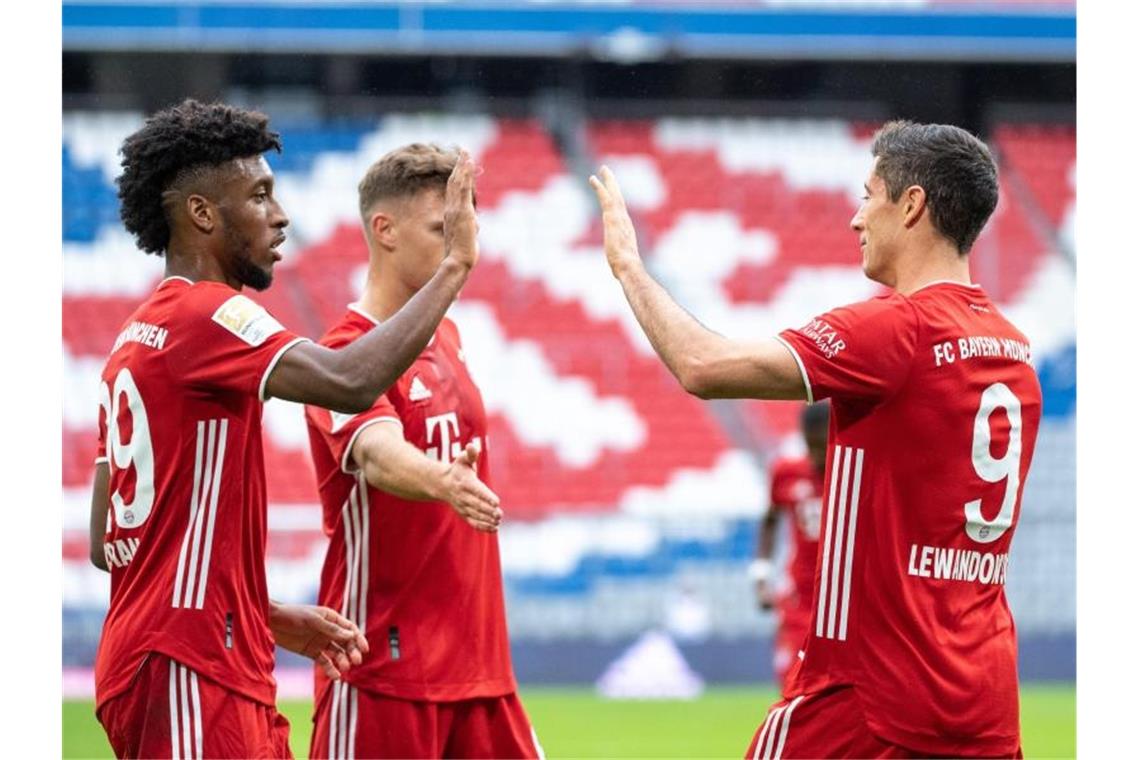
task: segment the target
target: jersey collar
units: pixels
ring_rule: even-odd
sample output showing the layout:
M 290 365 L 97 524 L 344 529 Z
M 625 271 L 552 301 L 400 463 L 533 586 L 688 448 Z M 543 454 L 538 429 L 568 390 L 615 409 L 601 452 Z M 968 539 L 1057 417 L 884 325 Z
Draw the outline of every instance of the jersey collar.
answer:
M 980 290 L 982 285 L 974 283 L 965 283 L 957 281 L 943 279 L 930 282 L 912 291 L 910 295 L 912 295 L 926 288 L 937 285 L 948 284 Z
M 347 306 L 348 310 L 361 316 L 368 320 L 375 326 L 379 325 L 380 321 L 361 308 L 358 302 L 354 302 Z M 428 346 L 434 345 L 436 334 L 434 333 L 429 341 Z
M 367 319 L 374 325 L 379 325 L 380 321 L 373 317 L 373 316 L 362 309 L 356 301 L 347 306 L 348 310 L 353 312 Z

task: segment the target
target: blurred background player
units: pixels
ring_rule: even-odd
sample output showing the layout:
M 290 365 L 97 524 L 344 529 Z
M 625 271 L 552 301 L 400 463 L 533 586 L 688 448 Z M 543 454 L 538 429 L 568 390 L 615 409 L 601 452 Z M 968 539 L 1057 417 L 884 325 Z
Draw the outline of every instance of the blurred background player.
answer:
M 769 507 L 759 523 L 756 558 L 749 568 L 749 574 L 755 584 L 757 605 L 764 610 L 777 609 L 778 625 L 773 646 L 773 669 L 776 682 L 785 688 L 790 667 L 807 636 L 812 612 L 812 595 L 818 550 L 830 407 L 826 401 L 804 407 L 800 415 L 800 429 L 807 451 L 799 457 L 781 458 L 772 463 Z M 787 560 L 785 566 L 786 586 L 779 588 L 773 582 L 773 559 L 777 533 L 785 516 L 789 517 Z
M 538 757 L 542 752 L 520 701 L 510 659 L 498 544 L 499 498 L 488 488 L 487 419 L 481 394 L 469 374 L 458 328 L 445 317 L 428 346 L 393 387 L 364 412 L 350 417 L 309 405 L 306 416 L 329 543 L 318 598 L 362 627 L 376 644 L 362 666 L 336 683 L 317 670 L 311 757 Z M 363 295 L 325 335 L 321 344 L 336 348 L 352 344 L 380 328 L 426 284 L 445 254 L 445 186 L 458 156 L 435 145 L 410 144 L 390 152 L 371 166 L 359 185 L 359 205 L 369 252 L 369 267 Z
M 450 257 L 436 256 L 430 281 L 402 313 L 358 343 L 337 352 L 291 334 L 241 289 L 268 289 L 289 219 L 273 195 L 274 177 L 262 154 L 282 147 L 265 114 L 190 100 L 154 115 L 122 144 L 123 172 L 118 182 L 122 221 L 143 251 L 165 257 L 165 277 L 124 324 L 103 370 L 91 528 L 93 560 L 111 572 L 111 598 L 96 661 L 97 714 L 118 757 L 289 757 L 288 722 L 275 710 L 274 643 L 316 659 L 329 678 L 358 663 L 367 645 L 357 626 L 329 608 L 273 604 L 268 597 L 265 564 L 267 521 L 265 472 L 261 436 L 262 401 L 271 397 L 319 403 L 347 412 L 364 410 L 408 366 L 429 338 L 475 262 L 471 163 L 459 161 L 448 195 Z
M 825 512 L 809 636 L 781 701 L 772 707 L 747 748 L 749 757 L 1021 756 L 1016 636 L 1004 589 L 1010 547 L 1041 418 L 1042 393 L 1030 359 L 1028 340 L 971 279 L 968 253 L 998 202 L 997 169 L 987 145 L 957 126 L 893 121 L 876 131 L 862 205 L 849 224 L 858 235 L 864 274 L 891 290 L 885 295 L 837 308 L 768 340 L 740 343 L 703 328 L 648 274 L 638 252 L 634 229 L 612 171 L 590 179 L 603 210 L 606 257 L 639 323 L 660 357 L 687 391 L 702 398 L 832 399 Z

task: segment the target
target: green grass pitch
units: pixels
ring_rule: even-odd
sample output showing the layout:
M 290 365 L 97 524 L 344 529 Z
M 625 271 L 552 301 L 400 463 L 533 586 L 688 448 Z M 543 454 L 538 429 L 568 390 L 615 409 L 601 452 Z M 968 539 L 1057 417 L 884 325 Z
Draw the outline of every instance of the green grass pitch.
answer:
M 717 757 L 742 758 L 753 733 L 775 696 L 775 690 L 748 688 L 711 688 L 697 701 L 611 701 L 600 699 L 588 688 L 524 688 L 521 695 L 548 758 Z M 1022 693 L 1023 746 L 1026 758 L 1071 758 L 1075 756 L 1075 690 L 1073 684 L 1024 686 Z M 93 701 L 63 701 L 63 758 L 108 758 L 113 757 L 101 728 L 93 717 Z M 281 708 L 292 724 L 291 743 L 295 756 L 305 758 L 311 729 L 309 701 L 282 701 Z

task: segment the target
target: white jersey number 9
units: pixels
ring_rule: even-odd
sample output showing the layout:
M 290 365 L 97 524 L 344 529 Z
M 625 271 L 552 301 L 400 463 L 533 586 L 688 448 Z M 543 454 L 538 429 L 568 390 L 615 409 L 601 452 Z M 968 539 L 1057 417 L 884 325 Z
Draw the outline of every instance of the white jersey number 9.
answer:
M 122 528 L 137 528 L 145 522 L 150 514 L 154 499 L 154 459 L 147 414 L 141 395 L 129 370 L 123 367 L 116 376 L 113 391 L 104 382 L 100 403 L 106 415 L 107 425 L 107 453 L 112 475 L 117 471 L 127 470 L 133 463 L 135 471 L 134 499 L 128 504 L 118 490 L 112 491 L 110 497 L 116 524 Z M 130 441 L 124 445 L 119 422 L 120 403 L 124 396 L 130 413 L 131 425 Z
M 970 538 L 979 543 L 991 543 L 1000 538 L 1012 525 L 1020 483 L 1020 471 L 1022 444 L 1021 404 L 1009 387 L 1002 383 L 996 383 L 983 390 L 979 408 L 975 417 L 971 457 L 974 469 L 980 478 L 990 483 L 1006 482 L 1000 511 L 993 520 L 986 520 L 981 512 L 982 499 L 976 499 L 965 504 L 965 529 Z M 1003 457 L 996 459 L 991 455 L 991 439 L 990 416 L 999 408 L 1005 410 L 1010 426 L 1008 447 Z

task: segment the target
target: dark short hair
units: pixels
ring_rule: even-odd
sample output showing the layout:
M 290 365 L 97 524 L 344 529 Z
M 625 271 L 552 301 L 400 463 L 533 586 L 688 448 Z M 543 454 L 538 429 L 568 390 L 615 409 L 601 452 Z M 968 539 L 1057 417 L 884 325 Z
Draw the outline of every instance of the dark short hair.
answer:
M 828 427 L 830 416 L 830 406 L 828 401 L 824 400 L 805 406 L 802 410 L 800 416 L 800 423 L 801 431 L 805 433 L 811 430 L 824 429 Z
M 134 235 L 140 248 L 147 253 L 164 254 L 170 239 L 170 226 L 164 198 L 166 192 L 204 168 L 216 167 L 236 159 L 258 156 L 271 149 L 280 151 L 282 146 L 279 134 L 268 129 L 268 118 L 265 114 L 218 103 L 206 104 L 187 98 L 182 103 L 153 114 L 139 130 L 127 137 L 121 148 L 123 173 L 116 180 L 120 205 L 120 216 L 126 229 Z
M 975 136 L 957 126 L 937 124 L 920 124 L 903 120 L 886 123 L 874 136 L 871 153 L 878 159 L 876 174 L 884 180 L 891 202 L 896 202 L 907 187 L 915 185 L 923 188 L 933 225 L 938 232 L 955 244 L 960 255 L 968 253 L 996 206 L 998 198 L 997 167 L 987 146 Z
M 450 175 L 458 160 L 458 151 L 446 149 L 436 144 L 413 143 L 389 152 L 372 164 L 358 185 L 359 209 L 362 217 L 366 217 L 369 211 L 377 201 L 389 198 L 404 198 L 413 196 L 426 188 L 445 189 Z

